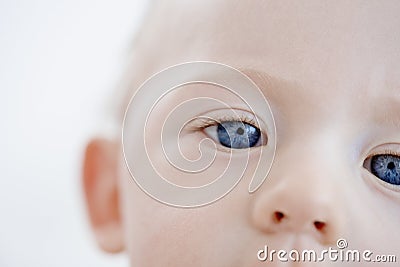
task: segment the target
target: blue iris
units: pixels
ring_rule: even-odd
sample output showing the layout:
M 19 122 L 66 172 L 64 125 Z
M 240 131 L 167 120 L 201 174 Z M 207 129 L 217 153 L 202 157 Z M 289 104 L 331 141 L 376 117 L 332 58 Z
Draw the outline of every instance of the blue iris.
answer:
M 236 149 L 240 149 L 252 147 L 256 145 L 259 140 L 261 135 L 260 130 L 256 127 L 246 123 L 238 121 L 228 121 L 219 123 L 217 129 L 217 133 L 219 141 L 223 146 Z
M 380 179 L 388 183 L 395 185 L 400 185 L 400 157 L 398 156 L 386 154 L 381 154 L 383 155 L 376 155 L 371 158 L 371 169 L 372 173 Z

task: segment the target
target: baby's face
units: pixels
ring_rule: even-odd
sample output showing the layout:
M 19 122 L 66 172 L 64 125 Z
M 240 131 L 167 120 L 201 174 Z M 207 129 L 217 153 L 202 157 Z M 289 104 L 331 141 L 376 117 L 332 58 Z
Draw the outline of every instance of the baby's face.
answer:
M 267 264 L 257 259 L 257 252 L 267 244 L 269 250 L 313 249 L 320 251 L 329 247 L 337 249 L 336 242 L 340 237 L 347 240 L 349 249 L 371 250 L 374 254 L 394 254 L 400 257 L 400 180 L 400 114 L 400 3 L 396 1 L 255 1 L 188 1 L 164 2 L 156 6 L 138 40 L 132 85 L 136 87 L 148 77 L 166 67 L 183 62 L 201 60 L 221 62 L 241 70 L 256 83 L 270 104 L 276 126 L 276 155 L 267 179 L 254 194 L 247 193 L 253 171 L 247 171 L 238 186 L 225 197 L 215 203 L 198 208 L 186 209 L 168 206 L 156 201 L 141 190 L 129 175 L 122 156 L 120 162 L 120 195 L 125 245 L 133 266 L 255 266 Z M 208 96 L 235 107 L 236 99 L 223 90 L 210 86 L 188 86 L 160 101 L 148 122 L 148 138 L 159 139 L 163 121 L 171 111 L 185 100 Z M 215 170 L 225 167 L 226 154 L 230 151 L 223 131 L 217 126 L 201 125 L 182 132 L 182 151 L 195 159 L 200 140 L 208 136 L 217 144 L 204 143 L 206 151 L 216 151 Z M 272 126 L 255 125 L 245 120 L 247 134 L 255 142 L 248 142 L 250 153 L 235 152 L 237 157 L 249 158 L 249 170 L 256 168 L 256 160 L 263 147 L 269 148 L 268 131 Z M 150 155 L 160 155 L 156 163 L 161 172 L 168 173 L 160 146 L 148 146 Z M 220 109 L 217 116 L 238 134 L 239 127 Z M 241 117 L 259 117 L 263 121 L 263 116 L 241 106 Z M 212 105 L 194 107 L 199 116 L 213 112 Z M 179 171 L 174 171 L 171 178 L 177 182 L 184 182 Z M 139 107 L 131 107 L 131 112 L 141 115 L 143 111 Z M 214 177 L 207 176 L 199 183 L 212 181 Z M 230 142 L 230 146 L 247 146 L 242 144 Z M 144 141 L 137 138 L 137 145 L 141 145 Z M 281 264 L 276 258 L 272 264 Z

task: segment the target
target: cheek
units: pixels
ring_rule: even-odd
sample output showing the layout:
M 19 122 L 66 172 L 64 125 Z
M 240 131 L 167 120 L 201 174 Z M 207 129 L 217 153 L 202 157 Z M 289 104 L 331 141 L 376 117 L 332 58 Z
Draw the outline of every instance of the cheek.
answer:
M 169 139 L 161 146 L 149 146 L 148 154 L 152 161 L 153 165 L 161 176 L 168 181 L 180 186 L 197 187 L 205 185 L 212 182 L 223 174 L 227 167 L 229 167 L 229 154 L 223 153 L 216 153 L 215 145 L 209 140 L 204 140 L 204 134 L 197 133 L 183 136 L 179 139 L 179 146 L 172 144 L 171 146 Z M 174 144 L 174 139 L 170 142 Z
M 129 175 L 125 172 L 120 182 L 121 200 L 121 209 L 123 221 L 125 243 L 126 251 L 129 255 L 132 266 L 159 266 L 160 262 L 167 263 L 163 266 L 172 266 L 176 267 L 183 266 L 203 266 L 238 266 L 242 259 L 240 251 L 244 253 L 247 247 L 243 248 L 245 244 L 249 245 L 254 239 L 246 224 L 248 223 L 246 208 L 249 204 L 250 198 L 246 190 L 248 185 L 244 183 L 238 186 L 237 190 L 221 200 L 211 205 L 200 208 L 192 209 L 175 208 L 159 203 L 142 192 Z M 254 252 L 255 248 L 250 251 Z
M 399 245 L 400 235 L 398 230 L 398 226 L 400 221 L 399 206 L 387 201 L 376 201 L 371 203 L 366 211 L 361 211 L 353 210 L 357 213 L 351 225 L 355 226 L 352 231 L 348 234 L 349 244 L 351 241 L 351 247 L 371 251 L 376 255 L 391 255 L 399 253 Z
M 121 183 L 122 194 L 121 199 L 126 249 L 132 262 L 132 266 L 158 266 L 160 262 L 173 262 L 173 266 L 184 266 L 194 260 L 200 262 L 202 256 L 207 255 L 209 246 L 204 241 L 204 233 L 207 232 L 207 224 L 203 221 L 204 212 L 199 209 L 191 210 L 172 208 L 156 201 L 149 197 L 139 189 L 129 176 L 123 176 Z M 190 248 L 196 248 L 196 253 L 184 253 Z
M 385 255 L 398 253 L 399 249 L 400 232 L 398 228 L 400 221 L 400 203 L 388 196 L 387 191 L 385 194 L 383 186 L 369 178 L 376 179 L 372 177 L 363 177 L 364 179 L 357 180 L 348 185 L 345 190 L 348 195 L 346 206 L 349 214 L 347 232 L 342 235 L 347 238 L 351 248 L 370 250 L 377 254 Z M 372 176 L 369 173 L 364 175 Z

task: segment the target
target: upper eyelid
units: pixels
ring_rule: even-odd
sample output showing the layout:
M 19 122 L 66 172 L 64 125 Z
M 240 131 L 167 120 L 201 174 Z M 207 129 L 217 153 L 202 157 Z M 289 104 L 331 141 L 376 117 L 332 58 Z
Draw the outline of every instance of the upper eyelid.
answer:
M 363 166 L 366 159 L 370 158 L 376 155 L 385 154 L 390 154 L 400 156 L 400 143 L 394 142 L 388 142 L 377 145 L 374 145 L 370 143 L 365 145 L 360 145 L 360 146 L 357 150 L 357 154 L 358 164 L 360 164 L 360 166 Z
M 365 154 L 364 153 L 364 158 L 368 158 L 372 157 L 376 155 L 387 154 L 398 156 L 400 157 L 400 144 L 396 143 L 385 143 L 387 144 L 382 144 L 371 148 L 367 150 Z
M 267 124 L 255 114 L 249 111 L 241 109 L 235 109 L 232 108 L 228 109 L 221 109 L 205 112 L 193 119 L 186 125 L 193 130 L 199 130 L 206 127 L 206 126 L 210 126 L 215 125 L 221 122 L 232 121 L 240 121 L 251 125 L 260 129 L 260 131 L 267 133 L 268 129 Z M 232 109 L 235 113 L 234 117 L 231 113 L 230 115 L 224 114 L 224 112 L 228 111 L 232 112 Z
M 368 157 L 369 158 L 370 158 L 374 156 L 381 155 L 386 155 L 384 154 L 395 156 L 400 157 L 400 150 L 399 152 L 391 150 L 392 149 L 384 149 L 383 151 L 379 151 L 371 153 Z
M 210 122 L 205 124 L 205 127 L 213 126 L 218 124 L 219 123 L 229 122 L 231 121 L 240 122 L 251 125 L 251 126 L 255 127 L 259 128 L 258 127 L 255 122 L 254 119 L 250 119 L 247 117 L 233 118 L 235 117 L 226 117 L 216 120 L 210 120 Z

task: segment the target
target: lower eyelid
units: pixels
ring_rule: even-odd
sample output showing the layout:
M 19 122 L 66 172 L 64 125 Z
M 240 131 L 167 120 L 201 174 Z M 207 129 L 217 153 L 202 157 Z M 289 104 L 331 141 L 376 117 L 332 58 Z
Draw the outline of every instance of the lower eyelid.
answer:
M 398 201 L 400 204 L 400 186 L 391 184 L 384 181 L 375 176 L 375 175 L 365 168 L 362 168 L 362 172 L 361 174 L 369 187 L 372 189 L 379 191 L 382 195 L 388 196 L 393 200 Z
M 398 202 L 400 205 L 400 186 L 393 185 L 386 182 L 380 179 L 363 167 L 362 170 L 361 174 L 364 180 L 370 189 L 372 189 L 380 194 L 385 197 L 389 197 L 392 201 Z

